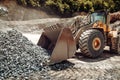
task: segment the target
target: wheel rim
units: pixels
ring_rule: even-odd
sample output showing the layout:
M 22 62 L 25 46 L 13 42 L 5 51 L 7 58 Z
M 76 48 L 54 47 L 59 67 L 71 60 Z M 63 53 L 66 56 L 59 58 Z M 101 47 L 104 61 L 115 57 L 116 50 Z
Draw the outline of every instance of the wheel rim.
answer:
M 100 38 L 96 37 L 98 38 L 94 38 L 92 43 L 93 49 L 97 51 L 98 50 L 99 50 L 101 46 L 101 42 Z

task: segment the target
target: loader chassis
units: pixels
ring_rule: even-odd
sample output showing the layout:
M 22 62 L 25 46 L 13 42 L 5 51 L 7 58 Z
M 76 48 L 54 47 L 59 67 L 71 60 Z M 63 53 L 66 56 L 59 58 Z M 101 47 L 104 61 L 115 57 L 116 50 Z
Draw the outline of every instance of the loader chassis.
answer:
M 119 53 L 120 48 L 119 44 L 120 46 L 120 40 L 119 42 L 120 36 L 119 32 L 120 28 L 120 27 L 117 29 L 112 29 L 109 25 L 109 14 L 105 12 L 96 12 L 98 13 L 94 13 L 90 15 L 91 20 L 90 18 L 91 23 L 89 25 L 91 26 L 82 27 L 84 28 L 79 29 L 77 33 L 79 35 L 76 35 L 76 40 L 78 43 L 81 51 L 84 56 L 95 58 L 101 55 L 103 52 L 105 46 L 110 46 L 110 50 L 115 53 Z
M 73 57 L 75 53 L 78 48 L 81 50 L 81 54 L 88 57 L 95 58 L 101 55 L 103 52 L 105 46 L 110 46 L 110 50 L 116 53 L 120 53 L 120 27 L 114 28 L 110 26 L 109 25 L 110 22 L 109 13 L 108 13 L 104 11 L 99 11 L 101 12 L 96 12 L 89 15 L 88 18 L 89 22 L 85 25 L 80 26 L 80 23 L 77 19 L 72 25 L 68 27 L 64 27 L 58 24 L 45 28 L 44 31 L 41 36 L 38 42 L 38 45 L 46 49 L 50 52 L 52 52 L 48 54 L 51 56 L 50 63 L 51 64 L 57 63 L 67 59 Z M 77 23 L 77 27 L 76 25 Z

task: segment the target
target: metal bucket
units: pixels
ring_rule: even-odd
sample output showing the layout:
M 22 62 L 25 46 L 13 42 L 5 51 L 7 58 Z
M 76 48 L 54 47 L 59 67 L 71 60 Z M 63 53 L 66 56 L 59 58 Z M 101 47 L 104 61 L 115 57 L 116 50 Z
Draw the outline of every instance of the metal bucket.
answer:
M 75 55 L 76 49 L 76 44 L 74 38 L 73 38 L 71 30 L 68 28 L 63 28 L 58 26 L 54 27 L 56 26 L 51 26 L 53 27 L 45 28 L 44 31 L 41 36 L 38 42 L 38 45 L 42 47 L 51 52 L 51 53 L 48 54 L 51 56 L 50 59 L 50 64 L 52 64 L 60 62 L 69 58 L 73 57 L 74 53 Z

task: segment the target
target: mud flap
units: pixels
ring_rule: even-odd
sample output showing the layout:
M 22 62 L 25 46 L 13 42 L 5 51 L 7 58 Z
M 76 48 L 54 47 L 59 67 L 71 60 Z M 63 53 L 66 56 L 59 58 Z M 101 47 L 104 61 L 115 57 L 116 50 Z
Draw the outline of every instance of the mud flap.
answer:
M 51 57 L 50 58 L 50 64 L 52 64 L 60 62 L 67 59 L 71 57 L 73 57 L 74 53 L 75 55 L 76 49 L 76 44 L 74 39 L 72 35 L 72 33 L 69 28 L 62 28 L 57 30 L 51 31 L 47 31 L 43 32 L 38 42 L 38 45 L 50 51 L 52 53 L 49 53 Z

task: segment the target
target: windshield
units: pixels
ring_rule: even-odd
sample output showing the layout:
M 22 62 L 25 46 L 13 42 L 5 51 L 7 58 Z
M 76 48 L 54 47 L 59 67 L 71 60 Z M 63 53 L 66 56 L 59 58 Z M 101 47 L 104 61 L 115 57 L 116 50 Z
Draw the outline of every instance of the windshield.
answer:
M 99 21 L 98 20 L 103 22 L 104 24 L 106 22 L 105 17 L 105 13 L 103 12 L 99 13 L 92 13 L 91 16 L 91 22 L 94 23 L 95 21 Z

